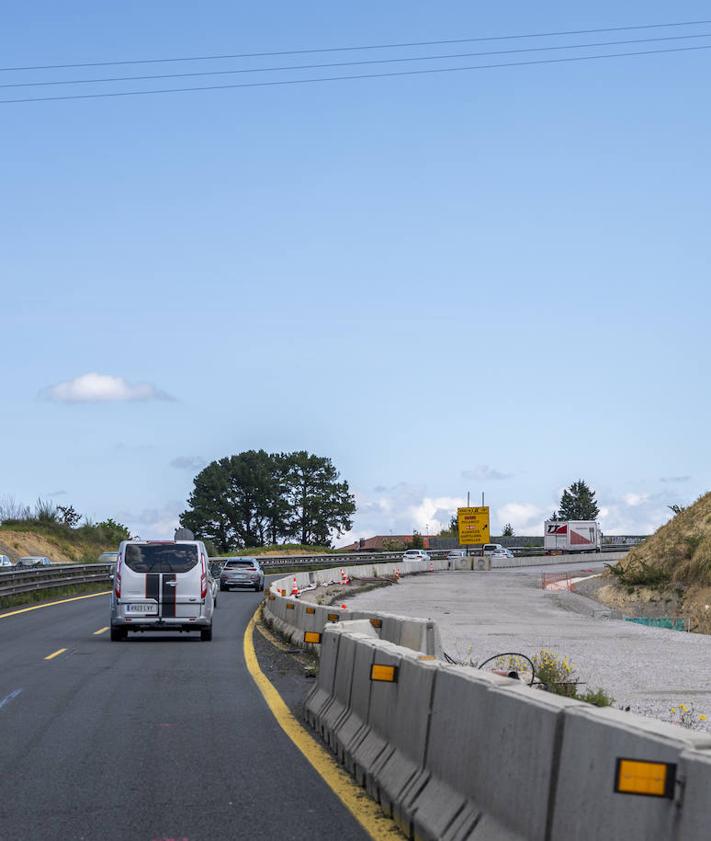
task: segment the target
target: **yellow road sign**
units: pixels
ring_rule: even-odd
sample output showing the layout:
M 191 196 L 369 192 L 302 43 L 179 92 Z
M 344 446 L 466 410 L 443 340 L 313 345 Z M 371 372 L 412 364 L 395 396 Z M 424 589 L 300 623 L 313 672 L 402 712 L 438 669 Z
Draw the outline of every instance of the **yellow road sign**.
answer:
M 490 529 L 489 506 L 480 506 L 478 507 L 464 507 L 458 509 L 458 526 L 459 544 L 466 545 L 484 544 L 490 542 Z

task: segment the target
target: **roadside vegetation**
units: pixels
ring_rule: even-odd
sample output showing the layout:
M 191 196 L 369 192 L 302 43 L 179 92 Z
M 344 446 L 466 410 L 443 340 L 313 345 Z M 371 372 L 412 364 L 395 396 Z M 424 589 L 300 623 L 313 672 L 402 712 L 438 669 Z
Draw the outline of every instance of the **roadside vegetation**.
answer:
M 34 506 L 19 504 L 9 497 L 0 502 L 0 553 L 7 554 L 14 560 L 24 555 L 45 555 L 54 561 L 81 563 L 95 562 L 103 551 L 116 551 L 120 541 L 131 537 L 126 527 L 110 518 L 100 522 L 93 522 L 90 518 L 84 517 L 71 506 L 58 506 L 47 500 L 38 499 Z
M 674 604 L 678 615 L 689 620 L 690 630 L 702 633 L 711 633 L 711 493 L 706 493 L 688 507 L 670 506 L 675 516 L 641 544 L 633 549 L 614 567 L 609 567 L 606 576 L 616 592 L 607 595 L 626 598 L 630 604 L 651 598 L 658 602 Z M 609 599 L 601 592 L 603 600 Z
M 74 585 L 31 591 L 11 596 L 0 597 L 0 609 L 29 606 L 40 602 L 51 601 L 83 595 L 111 591 L 111 581 L 83 583 Z

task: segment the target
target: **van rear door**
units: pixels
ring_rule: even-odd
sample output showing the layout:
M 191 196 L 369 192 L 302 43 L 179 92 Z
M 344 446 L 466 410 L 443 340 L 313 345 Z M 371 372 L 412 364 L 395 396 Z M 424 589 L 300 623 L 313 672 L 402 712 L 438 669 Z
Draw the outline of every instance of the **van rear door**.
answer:
M 127 543 L 125 553 L 125 565 L 133 574 L 127 575 L 122 600 L 145 600 L 158 606 L 158 615 L 162 618 L 194 618 L 200 614 L 202 569 L 197 543 Z

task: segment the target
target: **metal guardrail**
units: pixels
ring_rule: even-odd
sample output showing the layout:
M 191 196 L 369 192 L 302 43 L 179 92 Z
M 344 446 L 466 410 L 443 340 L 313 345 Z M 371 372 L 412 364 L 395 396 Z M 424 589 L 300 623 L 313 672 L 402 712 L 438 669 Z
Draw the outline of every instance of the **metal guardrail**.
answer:
M 256 553 L 255 556 L 263 568 L 274 568 L 308 566 L 349 566 L 399 560 L 403 559 L 403 550 L 388 552 L 369 552 L 335 553 L 308 555 L 291 555 L 263 557 Z M 543 549 L 540 547 L 532 549 L 513 551 L 515 557 L 544 557 Z M 425 550 L 433 560 L 445 559 L 452 549 L 442 549 L 440 550 Z M 630 546 L 602 546 L 601 553 L 626 551 Z M 222 556 L 209 559 L 212 562 L 222 563 L 236 556 Z M 469 556 L 481 556 L 481 550 L 470 550 Z M 577 553 L 572 552 L 566 554 L 573 559 Z
M 108 581 L 113 564 L 97 564 L 76 565 L 62 564 L 45 567 L 0 572 L 0 598 L 38 590 L 50 589 L 84 583 Z

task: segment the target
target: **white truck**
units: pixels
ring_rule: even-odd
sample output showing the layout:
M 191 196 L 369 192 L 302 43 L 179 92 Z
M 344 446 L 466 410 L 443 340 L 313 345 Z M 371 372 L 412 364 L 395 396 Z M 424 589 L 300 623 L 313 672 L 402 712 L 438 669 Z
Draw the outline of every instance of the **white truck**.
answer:
M 598 521 L 563 521 L 547 520 L 544 524 L 544 554 L 550 554 L 584 552 L 601 552 L 602 534 Z

